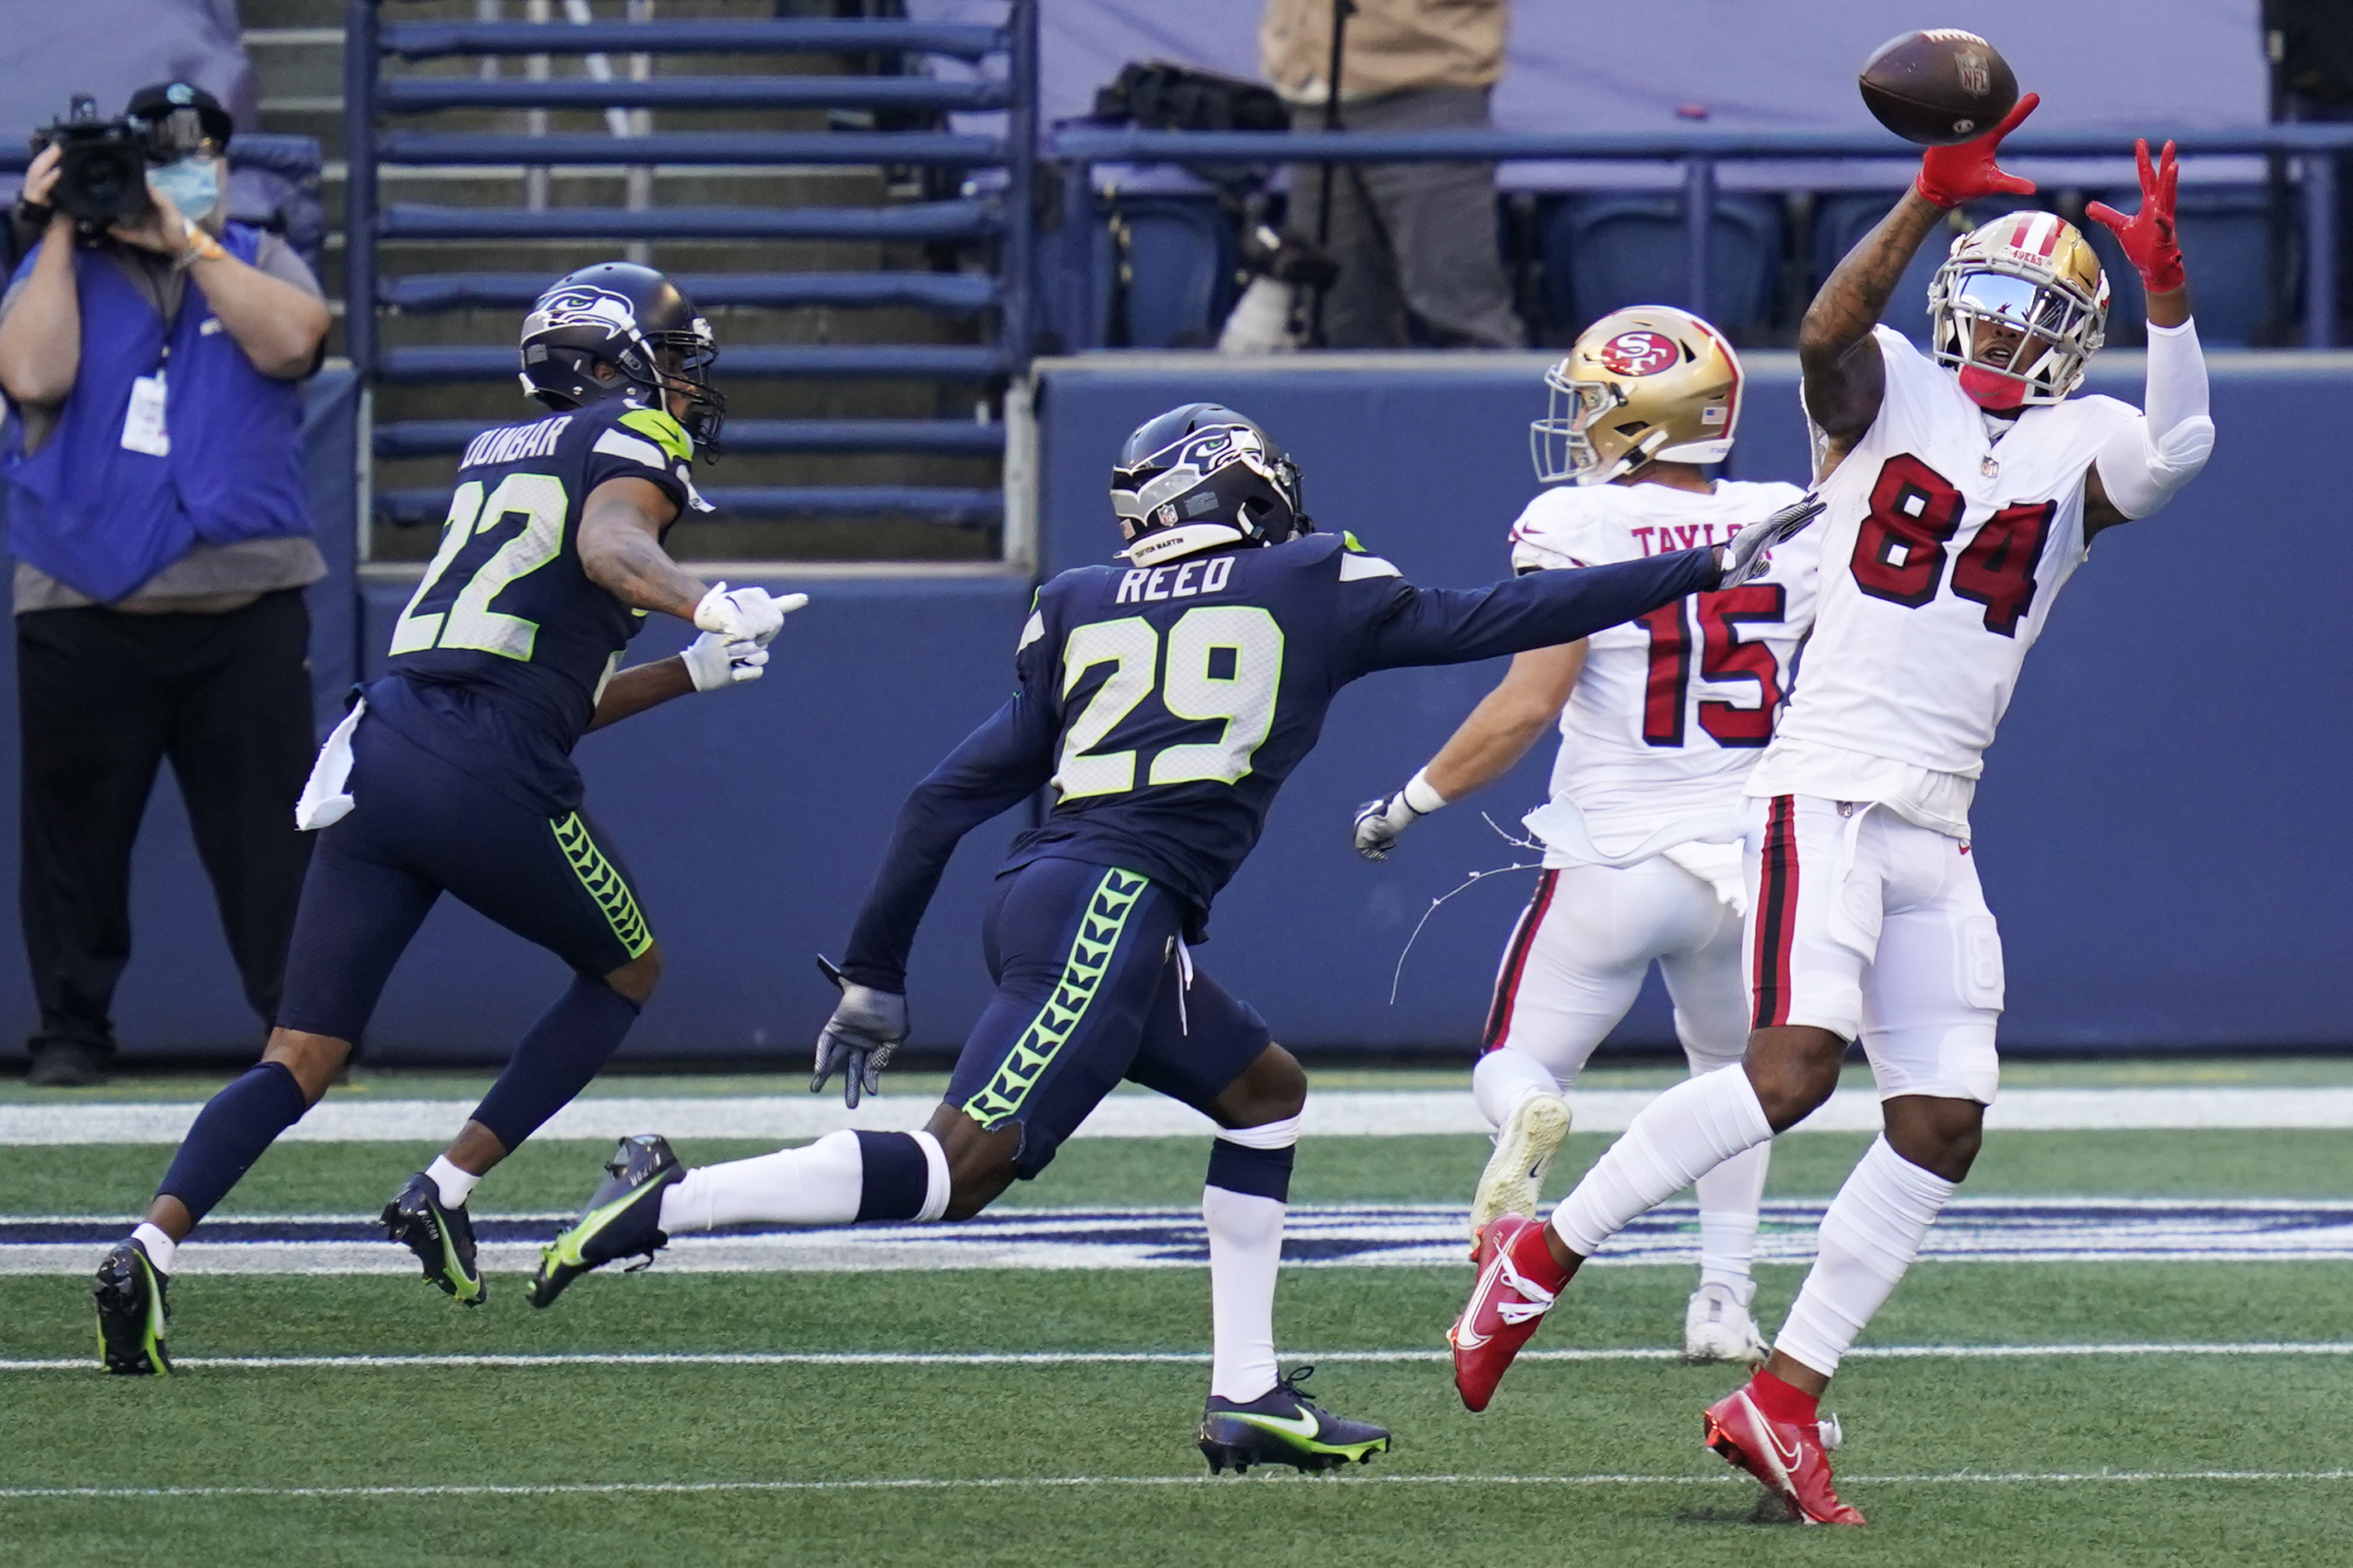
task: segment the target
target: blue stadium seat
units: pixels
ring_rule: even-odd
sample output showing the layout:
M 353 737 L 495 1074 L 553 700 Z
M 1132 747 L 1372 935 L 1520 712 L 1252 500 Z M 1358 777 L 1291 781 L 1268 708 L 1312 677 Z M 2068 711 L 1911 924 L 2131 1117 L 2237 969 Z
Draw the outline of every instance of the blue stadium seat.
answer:
M 1552 320 L 1574 332 L 1612 310 L 1641 303 L 1689 304 L 1683 202 L 1673 194 L 1594 194 L 1570 196 L 1555 207 L 1543 226 L 1544 288 Z M 1775 196 L 1719 195 L 1713 219 L 1708 316 L 1735 338 L 1752 337 L 1771 320 L 1778 292 L 1784 226 L 1781 204 Z
M 1114 330 L 1113 279 L 1106 279 L 1102 291 L 1105 312 L 1103 342 L 1113 346 L 1154 348 L 1206 346 L 1213 342 L 1233 303 L 1238 249 L 1233 226 L 1212 195 L 1155 195 L 1116 197 L 1111 204 L 1111 221 L 1125 225 L 1127 269 L 1124 334 Z M 1116 245 L 1103 248 L 1107 263 L 1116 268 L 1120 252 Z
M 2268 207 L 2265 189 L 2259 185 L 2183 186 L 2177 203 L 2178 235 L 2192 280 L 2192 294 L 2200 342 L 2209 347 L 2250 346 L 2268 316 Z M 2130 344 L 2143 342 L 2143 285 L 2105 226 L 2089 224 L 2090 238 L 2109 280 L 2112 292 L 2110 342 Z M 2098 193 L 2095 197 L 2126 213 L 2137 211 L 2140 196 L 2136 189 Z

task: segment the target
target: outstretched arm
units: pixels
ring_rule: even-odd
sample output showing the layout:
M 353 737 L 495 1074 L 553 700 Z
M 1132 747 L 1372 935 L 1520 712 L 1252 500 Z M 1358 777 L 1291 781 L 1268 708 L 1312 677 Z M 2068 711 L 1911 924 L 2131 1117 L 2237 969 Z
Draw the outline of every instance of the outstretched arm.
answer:
M 2086 215 L 2111 229 L 2144 282 L 2148 329 L 2145 419 L 2118 432 L 2100 451 L 2086 479 L 2085 542 L 2109 526 L 2151 514 L 2196 475 L 2210 455 L 2213 439 L 2206 372 L 2191 314 L 2185 271 L 2174 228 L 2178 168 L 2173 142 L 2166 142 L 2160 158 L 2153 163 L 2145 139 L 2136 146 L 2142 200 L 2139 211 L 2130 218 L 2102 203 L 2090 203 Z
M 966 833 L 1042 788 L 1053 773 L 1054 720 L 1028 693 L 1018 692 L 955 749 L 912 793 L 899 813 L 884 858 L 859 911 L 840 972 L 850 983 L 896 995 L 904 994 L 906 961 L 921 921 L 955 846 Z
M 1461 663 L 1575 642 L 1684 595 L 1717 586 L 1722 574 L 1717 548 L 1705 547 L 1630 562 L 1537 572 L 1478 589 L 1419 589 L 1397 580 L 1391 586 L 1392 599 L 1374 626 L 1349 678 L 1384 668 Z
M 1829 443 L 1814 479 L 1824 479 L 1876 418 L 1883 393 L 1884 363 L 1871 334 L 1918 247 L 1948 210 L 1989 194 L 2031 194 L 2032 183 L 2000 172 L 1995 162 L 2000 142 L 2033 110 L 2040 100 L 2030 92 L 1989 133 L 1965 143 L 1926 150 L 1919 176 L 1890 213 L 1845 257 L 1814 299 L 1801 324 L 1799 345 L 1805 409 Z
M 662 612 L 691 622 L 709 588 L 669 557 L 661 542 L 663 531 L 675 520 L 679 508 L 656 485 L 640 479 L 624 477 L 607 479 L 591 492 L 583 508 L 577 551 L 588 578 L 635 608 Z

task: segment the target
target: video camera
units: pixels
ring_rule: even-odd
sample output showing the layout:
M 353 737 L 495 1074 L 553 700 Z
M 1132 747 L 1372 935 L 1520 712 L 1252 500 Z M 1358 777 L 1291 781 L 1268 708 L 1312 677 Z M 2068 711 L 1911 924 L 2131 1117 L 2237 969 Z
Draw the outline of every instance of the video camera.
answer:
M 76 95 L 65 119 L 35 132 L 31 144 L 36 153 L 53 144 L 60 149 L 58 177 L 50 195 L 50 205 L 84 225 L 103 226 L 137 215 L 152 205 L 146 183 L 148 137 L 141 124 L 127 117 L 100 121 L 93 97 Z

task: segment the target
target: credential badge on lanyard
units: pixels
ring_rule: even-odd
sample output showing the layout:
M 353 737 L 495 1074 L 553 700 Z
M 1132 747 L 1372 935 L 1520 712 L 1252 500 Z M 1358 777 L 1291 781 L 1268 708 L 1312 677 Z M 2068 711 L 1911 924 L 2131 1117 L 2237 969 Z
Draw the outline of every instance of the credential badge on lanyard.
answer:
M 120 445 L 125 449 L 159 457 L 169 456 L 170 443 L 165 416 L 166 388 L 164 369 L 159 367 L 153 374 L 133 380 Z

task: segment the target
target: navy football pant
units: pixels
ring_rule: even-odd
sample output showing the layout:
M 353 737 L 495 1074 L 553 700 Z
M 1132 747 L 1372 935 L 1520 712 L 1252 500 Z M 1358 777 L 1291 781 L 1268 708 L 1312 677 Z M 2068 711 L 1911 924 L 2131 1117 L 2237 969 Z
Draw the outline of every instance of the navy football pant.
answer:
M 988 1129 L 1017 1123 L 1024 1131 L 1016 1165 L 1022 1179 L 1032 1178 L 1052 1160 L 1060 1143 L 1123 1079 L 1204 1110 L 1268 1047 L 1271 1035 L 1262 1018 L 1197 969 L 1186 986 L 1176 952 L 1186 912 L 1185 900 L 1138 873 L 1063 858 L 1043 858 L 1002 875 L 983 925 L 984 955 L 997 988 L 961 1052 L 945 1100 Z
M 396 963 L 439 896 L 445 891 L 506 929 L 549 950 L 584 976 L 603 976 L 645 952 L 653 943 L 626 868 L 583 813 L 548 819 L 406 739 L 387 724 L 369 717 L 357 727 L 349 790 L 357 804 L 349 816 L 319 833 L 296 921 L 279 1023 L 286 1028 L 356 1042 Z

